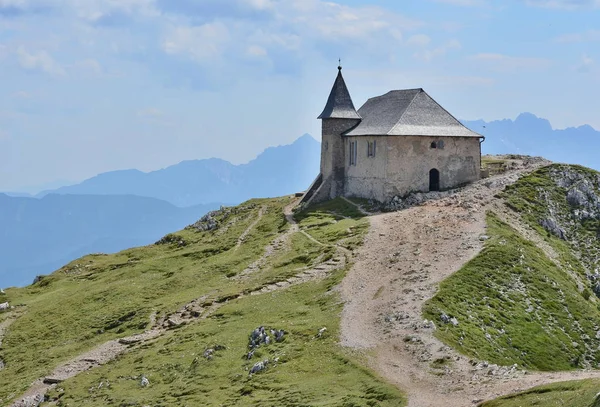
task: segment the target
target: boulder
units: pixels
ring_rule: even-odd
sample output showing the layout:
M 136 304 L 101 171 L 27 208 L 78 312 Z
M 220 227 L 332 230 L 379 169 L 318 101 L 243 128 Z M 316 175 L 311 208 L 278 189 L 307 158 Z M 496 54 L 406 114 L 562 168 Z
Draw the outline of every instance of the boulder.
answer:
M 548 217 L 548 218 L 543 219 L 540 221 L 540 225 L 546 230 L 556 236 L 563 240 L 567 241 L 567 238 L 565 230 L 558 225 L 556 220 L 552 217 Z

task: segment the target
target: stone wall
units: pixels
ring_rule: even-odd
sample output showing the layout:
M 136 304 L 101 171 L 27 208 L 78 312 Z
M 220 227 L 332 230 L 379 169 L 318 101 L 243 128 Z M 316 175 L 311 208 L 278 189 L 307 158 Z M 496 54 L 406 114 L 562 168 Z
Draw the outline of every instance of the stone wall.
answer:
M 322 122 L 321 165 L 321 173 L 323 176 L 323 182 L 327 181 L 330 188 L 329 193 L 329 199 L 342 195 L 344 190 L 344 186 L 346 162 L 346 150 L 344 146 L 344 138 L 340 135 L 358 124 L 360 120 L 352 119 L 324 119 Z
M 371 198 L 384 202 L 391 200 L 394 196 L 403 196 L 416 191 L 425 192 L 429 191 L 429 171 L 436 168 L 440 174 L 440 190 L 448 189 L 480 179 L 481 154 L 479 138 L 404 136 L 360 136 L 356 137 L 344 137 L 344 151 L 348 154 L 351 141 L 358 141 L 357 162 L 354 166 L 345 161 L 346 182 L 344 186 L 344 195 L 349 196 Z M 367 157 L 368 142 L 376 141 L 376 153 L 374 157 Z M 431 148 L 431 142 L 435 142 L 438 148 Z

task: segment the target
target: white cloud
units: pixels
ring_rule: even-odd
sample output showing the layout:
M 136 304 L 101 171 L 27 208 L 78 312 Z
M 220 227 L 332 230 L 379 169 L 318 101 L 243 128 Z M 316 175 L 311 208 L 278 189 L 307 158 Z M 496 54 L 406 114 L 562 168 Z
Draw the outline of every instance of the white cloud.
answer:
M 97 76 L 102 75 L 104 71 L 101 64 L 95 59 L 90 58 L 78 61 L 75 65 L 76 68 L 83 73 Z
M 12 97 L 16 99 L 31 99 L 32 95 L 28 92 L 24 91 L 19 91 L 12 94 Z
M 174 25 L 163 37 L 162 48 L 169 55 L 185 55 L 198 62 L 226 54 L 234 58 L 244 55 L 263 56 L 282 59 L 289 58 L 290 53 L 297 57 L 304 57 L 308 54 L 314 54 L 316 49 L 326 53 L 325 48 L 334 48 L 336 55 L 345 55 L 345 49 L 355 53 L 360 48 L 374 54 L 395 52 L 393 46 L 402 42 L 405 31 L 419 27 L 421 23 L 380 7 L 370 6 L 349 6 L 330 1 L 316 0 L 238 0 L 232 3 L 238 7 L 251 7 L 261 11 L 260 23 L 243 13 L 233 13 L 227 18 L 214 19 L 197 28 L 186 16 L 170 14 Z
M 557 42 L 564 43 L 590 42 L 600 41 L 600 30 L 591 29 L 584 32 L 567 34 L 560 36 L 556 39 Z
M 487 0 L 434 0 L 435 2 L 464 7 L 482 6 L 487 4 Z
M 420 51 L 414 54 L 414 57 L 418 59 L 423 61 L 428 62 L 438 57 L 446 55 L 449 51 L 462 49 L 461 43 L 457 40 L 453 39 L 436 48 Z
M 229 31 L 226 25 L 221 22 L 214 22 L 195 27 L 181 26 L 170 28 L 167 33 L 162 43 L 162 48 L 167 54 L 176 55 L 187 55 L 197 62 L 208 62 L 222 54 L 230 39 Z
M 153 118 L 158 118 L 163 116 L 165 114 L 160 110 L 158 109 L 153 107 L 149 107 L 149 108 L 142 109 L 137 112 L 138 117 Z
M 424 34 L 415 34 L 417 35 L 413 35 L 407 39 L 407 43 L 408 45 L 421 46 L 426 46 L 431 42 L 431 38 L 428 36 Z
M 520 70 L 540 70 L 548 67 L 552 63 L 548 59 L 528 57 L 517 57 L 493 53 L 480 53 L 470 57 L 471 60 L 478 62 L 491 70 L 501 72 L 514 72 Z
M 268 55 L 267 51 L 262 47 L 256 45 L 252 45 L 248 47 L 246 51 L 246 55 L 253 57 L 264 57 Z
M 21 45 L 16 51 L 18 60 L 21 67 L 28 70 L 37 70 L 55 76 L 64 76 L 66 73 L 64 69 L 57 63 L 47 51 L 43 50 L 35 52 L 30 52 Z
M 545 8 L 560 9 L 573 10 L 585 8 L 593 8 L 600 7 L 600 0 L 524 0 L 525 4 L 529 6 Z
M 61 0 L 65 5 L 72 8 L 80 18 L 91 21 L 96 21 L 105 16 L 115 13 L 121 13 L 129 15 L 137 15 L 145 17 L 154 17 L 160 14 L 156 8 L 154 0 L 87 0 L 83 1 L 79 0 Z
M 583 54 L 580 61 L 579 65 L 577 67 L 577 71 L 582 73 L 586 73 L 591 72 L 594 67 L 595 63 L 595 61 L 589 56 L 587 54 Z

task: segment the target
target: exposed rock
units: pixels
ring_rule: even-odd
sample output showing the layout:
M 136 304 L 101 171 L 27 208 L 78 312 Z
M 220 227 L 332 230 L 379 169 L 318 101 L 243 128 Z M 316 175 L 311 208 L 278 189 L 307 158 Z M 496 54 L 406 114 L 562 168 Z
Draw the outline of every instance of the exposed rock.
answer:
M 250 375 L 261 372 L 261 371 L 266 370 L 267 366 L 269 362 L 268 359 L 263 361 L 255 363 L 252 368 L 251 368 L 249 373 Z
M 246 354 L 247 359 L 251 359 L 254 353 L 254 350 L 262 345 L 268 345 L 272 342 L 272 338 L 267 334 L 267 330 L 264 326 L 260 326 L 252 331 L 249 337 L 249 346 L 250 352 Z M 275 341 L 279 342 L 283 340 L 285 334 L 285 330 L 275 329 L 269 329 L 269 330 Z
M 573 188 L 568 191 L 567 196 L 567 201 L 571 206 L 578 207 L 584 207 L 588 205 L 588 201 L 585 193 L 579 189 L 577 188 Z
M 211 348 L 204 350 L 203 357 L 206 358 L 208 360 L 212 360 L 215 350 Z
M 443 323 L 447 324 L 450 323 L 451 319 L 447 314 L 443 313 L 440 315 L 440 319 Z
M 56 377 L 47 377 L 43 379 L 43 383 L 48 384 L 57 384 L 62 382 L 63 380 L 63 379 Z
M 324 327 L 320 329 L 319 330 L 317 334 L 317 338 L 321 338 L 323 335 L 327 330 L 327 329 L 328 328 Z
M 34 284 L 34 285 L 42 281 L 46 276 L 44 275 L 39 275 L 35 277 L 32 284 Z
M 540 225 L 546 230 L 561 239 L 566 241 L 567 240 L 566 231 L 558 225 L 556 220 L 554 218 L 550 217 L 549 218 L 543 219 L 540 221 Z
M 40 394 L 36 394 L 36 395 L 29 396 L 22 399 L 14 403 L 13 403 L 11 407 L 38 407 L 44 400 L 44 395 Z
M 175 244 L 179 247 L 183 247 L 187 245 L 187 242 L 182 238 L 174 234 L 170 233 L 169 233 L 156 242 L 155 245 Z
M 146 387 L 150 385 L 149 379 L 147 377 L 143 376 L 141 378 L 140 384 L 142 387 Z
M 219 228 L 220 224 L 218 219 L 224 217 L 228 215 L 232 212 L 232 208 L 221 207 L 218 211 L 212 211 L 203 216 L 200 220 L 189 226 L 185 229 L 194 229 L 201 232 L 208 231 L 213 231 Z
M 0 303 L 0 311 L 4 311 L 9 309 L 10 307 L 9 303 L 7 302 L 3 303 Z

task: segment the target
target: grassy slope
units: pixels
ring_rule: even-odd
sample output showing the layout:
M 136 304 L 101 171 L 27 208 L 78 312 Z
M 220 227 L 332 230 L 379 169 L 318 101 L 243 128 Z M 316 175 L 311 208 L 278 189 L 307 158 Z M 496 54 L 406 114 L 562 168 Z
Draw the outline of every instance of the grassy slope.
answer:
M 357 365 L 337 345 L 335 339 L 339 316 L 338 297 L 327 290 L 342 276 L 342 272 L 327 282 L 305 284 L 280 293 L 246 297 L 230 302 L 211 317 L 172 332 L 154 343 L 146 345 L 101 368 L 79 376 L 64 383 L 63 405 L 81 405 L 82 401 L 91 397 L 90 405 L 143 405 L 151 400 L 153 405 L 174 405 L 239 404 L 261 400 L 261 406 L 281 397 L 305 405 L 373 405 L 385 399 L 392 405 L 402 405 L 402 396 Z M 11 305 L 20 305 L 25 312 L 11 327 L 0 351 L 7 368 L 0 372 L 0 402 L 16 397 L 35 379 L 48 373 L 58 364 L 100 343 L 145 330 L 151 313 L 166 315 L 193 299 L 206 295 L 209 301 L 249 291 L 294 275 L 299 267 L 309 266 L 317 259 L 332 255 L 332 247 L 318 245 L 299 233 L 293 234 L 290 248 L 271 257 L 266 267 L 243 280 L 229 280 L 262 255 L 265 245 L 288 228 L 281 211 L 290 198 L 270 200 L 251 200 L 220 219 L 221 228 L 212 232 L 181 231 L 175 234 L 187 243 L 183 248 L 176 244 L 156 245 L 127 250 L 115 255 L 92 255 L 75 261 L 33 286 L 6 291 Z M 326 244 L 340 241 L 349 246 L 359 244 L 367 225 L 346 203 L 338 202 L 301 215 L 303 227 Z M 268 348 L 265 352 L 280 355 L 280 364 L 249 380 L 246 369 L 250 363 L 242 360 L 249 332 L 257 326 L 269 324 L 290 332 L 285 342 Z M 263 217 L 236 251 L 235 246 L 239 236 L 257 217 L 260 206 L 266 209 Z M 217 344 L 226 346 L 212 361 L 193 360 L 208 347 Z M 315 341 L 314 335 L 321 326 L 328 326 L 331 337 Z M 138 384 L 140 374 L 146 374 L 152 384 L 143 390 Z M 110 382 L 110 387 L 95 391 L 87 390 L 98 385 L 98 380 Z M 341 215 L 355 217 L 349 220 L 332 214 L 333 210 Z
M 559 383 L 537 387 L 524 392 L 513 395 L 502 397 L 496 400 L 482 403 L 480 407 L 522 407 L 527 406 L 550 407 L 600 407 L 600 399 L 596 396 L 600 387 L 600 380 L 584 380 L 582 381 L 576 381 Z
M 539 248 L 519 235 L 491 213 L 488 217 L 488 233 L 491 237 L 482 252 L 459 271 L 441 284 L 438 294 L 426 304 L 424 311 L 427 318 L 438 321 L 442 312 L 458 318 L 459 326 L 438 324 L 438 337 L 468 355 L 502 365 L 518 364 L 524 367 L 542 370 L 568 370 L 579 366 L 586 357 L 597 363 L 600 357 L 597 352 L 588 352 L 587 348 L 597 351 L 600 342 L 596 337 L 600 313 L 595 305 L 580 294 L 575 283 L 568 275 L 549 260 Z
M 600 245 L 593 243 L 599 229 L 598 222 L 583 222 L 573 221 L 570 215 L 572 210 L 566 199 L 566 189 L 559 187 L 554 179 L 556 173 L 566 169 L 577 173 L 590 180 L 598 179 L 598 172 L 579 166 L 567 166 L 558 164 L 540 169 L 507 188 L 503 195 L 510 207 L 521 214 L 523 220 L 539 232 L 560 256 L 561 266 L 581 275 L 585 282 L 585 268 L 593 270 L 593 259 L 597 258 Z M 546 407 L 562 406 L 583 407 L 600 407 L 600 401 L 595 397 L 600 387 L 600 380 L 584 380 L 579 381 L 542 386 L 514 395 L 503 397 L 496 400 L 483 403 L 482 407 L 511 407 L 531 405 Z M 562 222 L 569 225 L 570 242 L 564 241 L 548 233 L 540 226 L 539 221 L 549 216 L 551 210 Z M 586 288 L 582 294 L 587 298 L 590 294 L 590 289 Z

